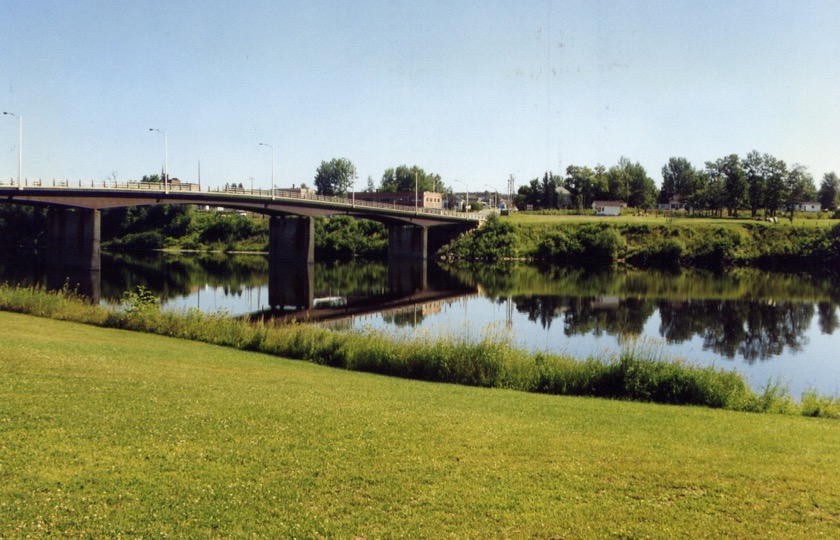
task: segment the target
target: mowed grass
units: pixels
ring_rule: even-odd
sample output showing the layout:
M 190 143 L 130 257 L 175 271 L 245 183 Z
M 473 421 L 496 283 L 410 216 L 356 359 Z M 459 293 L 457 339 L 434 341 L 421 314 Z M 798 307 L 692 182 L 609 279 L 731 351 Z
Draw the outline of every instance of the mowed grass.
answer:
M 175 339 L 0 312 L 0 538 L 54 537 L 459 538 L 636 538 L 831 538 L 840 534 L 840 423 L 832 420 L 553 396 L 410 381 L 340 370 Z

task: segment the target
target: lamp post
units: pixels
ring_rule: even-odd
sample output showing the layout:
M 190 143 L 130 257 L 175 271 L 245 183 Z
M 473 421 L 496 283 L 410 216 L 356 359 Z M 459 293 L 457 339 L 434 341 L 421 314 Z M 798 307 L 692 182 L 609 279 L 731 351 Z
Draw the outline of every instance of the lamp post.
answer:
M 10 112 L 4 111 L 3 114 L 4 115 L 16 116 L 19 121 L 19 132 L 18 155 L 18 188 L 22 190 L 23 186 L 21 182 L 22 178 L 22 123 L 23 119 L 21 115 Z
M 164 135 L 164 152 L 163 179 L 165 192 L 168 193 L 169 189 L 168 176 L 168 136 L 166 131 L 155 128 L 149 128 L 149 131 L 155 131 Z
M 267 147 L 271 149 L 272 155 L 272 164 L 271 185 L 271 198 L 274 199 L 275 195 L 275 151 L 273 146 L 269 144 L 260 142 L 259 145 Z

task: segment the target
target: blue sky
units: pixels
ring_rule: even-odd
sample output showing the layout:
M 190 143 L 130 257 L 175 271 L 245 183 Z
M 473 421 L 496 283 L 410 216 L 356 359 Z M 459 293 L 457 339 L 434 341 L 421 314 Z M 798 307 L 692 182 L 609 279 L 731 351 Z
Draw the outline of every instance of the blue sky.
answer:
M 622 155 L 641 163 L 658 184 L 669 156 L 686 157 L 696 166 L 734 152 L 742 156 L 754 149 L 809 168 L 818 186 L 823 173 L 840 170 L 840 3 L 835 0 L 762 1 L 493 1 L 180 1 L 5 0 L 0 7 L 0 109 L 23 115 L 23 165 L 25 178 L 134 179 L 161 171 L 164 138 L 148 128 L 167 130 L 169 174 L 196 182 L 200 160 L 202 185 L 219 186 L 232 181 L 269 187 L 272 152 L 259 142 L 275 146 L 277 186 L 310 183 L 321 161 L 344 156 L 356 164 L 360 190 L 370 175 L 377 184 L 387 167 L 416 164 L 460 190 L 506 189 L 507 176 L 514 173 L 517 186 L 549 170 L 560 173 L 569 165 L 614 165 Z M 0 179 L 17 176 L 18 122 L 11 116 L 0 116 Z

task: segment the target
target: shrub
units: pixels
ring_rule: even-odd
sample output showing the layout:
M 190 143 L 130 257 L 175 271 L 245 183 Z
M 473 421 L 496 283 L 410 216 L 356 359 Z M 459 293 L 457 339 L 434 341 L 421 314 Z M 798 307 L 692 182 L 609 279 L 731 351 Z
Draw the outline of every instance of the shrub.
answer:
M 626 247 L 626 243 L 622 235 L 615 228 L 609 227 L 585 227 L 580 230 L 580 242 L 583 247 L 583 252 L 587 264 L 609 264 L 614 262 L 619 259 L 623 251 Z
M 151 250 L 160 249 L 166 246 L 165 238 L 159 231 L 147 231 L 149 232 L 132 233 L 111 241 L 108 245 L 109 249 L 118 251 Z
M 501 220 L 497 214 L 490 214 L 484 226 L 462 235 L 439 252 L 443 256 L 466 260 L 495 260 L 515 258 L 518 253 L 517 247 L 520 243 L 520 239 L 515 227 L 509 222 Z

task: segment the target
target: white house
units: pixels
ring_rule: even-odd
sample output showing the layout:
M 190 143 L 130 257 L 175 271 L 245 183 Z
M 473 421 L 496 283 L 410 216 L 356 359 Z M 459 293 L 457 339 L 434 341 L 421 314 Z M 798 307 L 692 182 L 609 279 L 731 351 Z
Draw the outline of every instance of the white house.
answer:
M 666 203 L 659 203 L 657 206 L 657 210 L 671 211 L 676 210 L 687 210 L 686 205 L 682 202 L 680 194 L 676 194 Z
M 626 204 L 621 201 L 593 201 L 592 206 L 596 213 L 596 215 L 603 216 L 618 216 L 622 207 Z
M 794 210 L 802 212 L 820 212 L 822 208 L 820 202 L 811 201 L 806 202 L 802 202 L 794 204 Z

